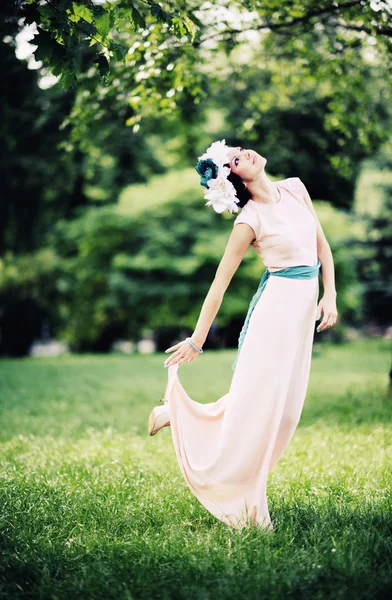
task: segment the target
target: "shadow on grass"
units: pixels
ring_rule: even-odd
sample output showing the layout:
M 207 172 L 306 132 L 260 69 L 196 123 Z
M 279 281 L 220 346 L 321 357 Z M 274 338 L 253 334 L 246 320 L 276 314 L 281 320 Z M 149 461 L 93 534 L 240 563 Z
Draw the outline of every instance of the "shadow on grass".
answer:
M 360 390 L 348 389 L 344 395 L 332 398 L 322 393 L 313 394 L 305 403 L 299 426 L 304 425 L 308 426 L 314 423 L 321 422 L 326 425 L 349 426 L 363 425 L 368 424 L 374 426 L 383 425 L 392 422 L 392 400 L 387 396 L 386 389 L 380 386 L 371 388 Z

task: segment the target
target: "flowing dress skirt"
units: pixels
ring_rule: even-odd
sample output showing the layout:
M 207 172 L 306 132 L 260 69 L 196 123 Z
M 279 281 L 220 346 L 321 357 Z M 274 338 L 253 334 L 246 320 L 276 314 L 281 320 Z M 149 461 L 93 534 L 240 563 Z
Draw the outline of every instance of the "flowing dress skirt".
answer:
M 228 393 L 211 403 L 202 404 L 190 398 L 181 383 L 178 374 L 178 362 L 169 366 L 165 398 L 169 403 L 171 430 L 176 456 L 183 475 L 191 491 L 204 507 L 218 519 L 235 528 L 240 528 L 252 522 L 266 529 L 273 529 L 268 507 L 266 489 L 267 477 L 289 444 L 301 416 L 309 379 L 319 288 L 318 277 L 307 279 L 292 279 L 284 277 L 270 277 L 267 284 L 252 313 Z M 202 360 L 209 360 L 206 354 Z

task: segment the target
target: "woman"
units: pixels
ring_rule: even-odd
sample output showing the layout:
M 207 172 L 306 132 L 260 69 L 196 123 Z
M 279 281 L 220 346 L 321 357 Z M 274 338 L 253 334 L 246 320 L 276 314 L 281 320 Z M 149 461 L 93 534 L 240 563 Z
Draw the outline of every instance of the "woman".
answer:
M 191 337 L 167 349 L 171 354 L 164 363 L 168 368 L 168 380 L 162 405 L 154 408 L 149 419 L 149 434 L 153 435 L 164 426 L 170 425 L 178 463 L 192 494 L 218 519 L 237 528 L 252 523 L 273 531 L 267 503 L 266 490 L 267 477 L 289 444 L 299 421 L 308 385 L 315 323 L 324 316 L 316 331 L 325 331 L 337 323 L 335 279 L 332 253 L 304 184 L 297 176 L 274 182 L 265 173 L 266 158 L 253 151 L 238 147 L 227 147 L 224 140 L 214 143 L 200 158 L 196 168 L 201 177 L 201 184 L 209 188 L 205 197 L 217 212 L 242 210 L 235 220 L 224 254 L 204 303 L 194 332 Z M 180 364 L 193 362 L 200 352 L 223 299 L 225 292 L 250 244 L 255 249 L 267 268 L 252 300 L 240 336 L 237 356 L 229 392 L 215 402 L 203 405 L 191 399 L 180 383 L 177 370 Z M 318 304 L 319 286 L 318 274 L 321 267 L 324 293 Z

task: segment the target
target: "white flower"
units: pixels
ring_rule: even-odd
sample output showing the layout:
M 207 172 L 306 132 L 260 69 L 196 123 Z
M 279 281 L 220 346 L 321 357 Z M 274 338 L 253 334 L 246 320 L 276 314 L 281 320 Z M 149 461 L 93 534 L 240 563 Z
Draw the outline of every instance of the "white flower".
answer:
M 227 145 L 226 147 L 225 139 L 218 141 L 214 142 L 199 159 L 200 160 L 211 158 L 216 165 L 220 168 L 226 163 L 229 163 L 228 150 Z
M 230 162 L 228 154 L 228 148 L 224 139 L 215 142 L 207 149 L 205 153 L 197 159 L 202 160 L 211 159 L 218 168 L 218 173 L 216 178 L 212 178 L 207 182 L 208 190 L 204 197 L 208 200 L 205 206 L 212 206 L 217 213 L 221 213 L 227 210 L 232 213 L 238 212 L 238 207 L 239 199 L 237 198 L 236 191 L 233 185 L 227 178 L 231 171 L 229 167 L 223 166 Z
M 226 171 L 230 172 L 231 169 L 223 168 L 219 170 L 218 178 L 209 180 L 207 184 L 209 189 L 204 197 L 208 200 L 205 206 L 212 206 L 217 213 L 221 213 L 227 210 L 232 213 L 234 212 L 238 212 L 238 208 L 237 204 L 239 200 L 236 195 L 236 191 L 232 183 L 228 180 Z M 225 172 L 221 175 L 221 170 Z

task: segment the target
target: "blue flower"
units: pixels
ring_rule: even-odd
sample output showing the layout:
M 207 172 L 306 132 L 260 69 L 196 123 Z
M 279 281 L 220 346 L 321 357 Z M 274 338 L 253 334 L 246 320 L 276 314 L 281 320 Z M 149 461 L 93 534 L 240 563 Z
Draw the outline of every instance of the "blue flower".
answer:
M 211 179 L 217 178 L 218 172 L 218 166 L 214 163 L 212 159 L 205 159 L 203 160 L 199 160 L 195 168 L 197 172 L 200 176 L 200 185 L 207 187 L 207 182 Z

